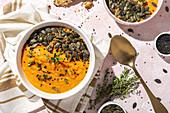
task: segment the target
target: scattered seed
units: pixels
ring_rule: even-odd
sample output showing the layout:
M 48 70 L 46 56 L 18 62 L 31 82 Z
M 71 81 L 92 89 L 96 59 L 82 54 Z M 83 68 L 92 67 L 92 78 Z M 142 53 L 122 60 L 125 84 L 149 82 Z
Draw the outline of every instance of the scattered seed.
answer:
M 161 83 L 161 80 L 159 79 L 155 79 L 154 81 L 159 84 Z
M 169 7 L 167 5 L 165 8 L 166 12 L 169 12 Z
M 136 108 L 137 104 L 135 101 L 133 104 L 133 109 Z
M 165 73 L 167 73 L 169 72 L 165 69 L 163 69 L 164 74 Z
M 161 98 L 157 97 L 158 100 L 161 101 Z
M 111 33 L 108 33 L 109 38 L 113 38 L 112 37 Z
M 131 27 L 130 29 L 129 27 L 128 32 L 134 33 L 133 29 Z

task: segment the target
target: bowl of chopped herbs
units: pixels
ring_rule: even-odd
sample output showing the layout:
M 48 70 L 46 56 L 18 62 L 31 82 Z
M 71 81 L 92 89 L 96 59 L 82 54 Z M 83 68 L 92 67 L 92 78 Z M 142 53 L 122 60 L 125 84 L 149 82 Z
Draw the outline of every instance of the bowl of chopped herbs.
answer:
M 163 0 L 103 0 L 104 2 L 105 7 L 108 13 L 114 18 L 116 22 L 126 25 L 138 25 L 146 22 L 153 18 L 158 12 L 160 9 L 162 5 Z

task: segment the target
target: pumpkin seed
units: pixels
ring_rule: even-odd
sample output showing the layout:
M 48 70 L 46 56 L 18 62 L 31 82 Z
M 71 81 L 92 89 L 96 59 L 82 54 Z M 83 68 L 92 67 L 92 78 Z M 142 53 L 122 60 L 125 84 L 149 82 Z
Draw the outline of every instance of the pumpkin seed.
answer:
M 137 1 L 134 1 L 130 4 L 135 5 L 137 4 Z
M 69 58 L 69 54 L 70 53 L 66 52 L 66 57 Z
M 47 46 L 48 44 L 48 43 L 44 41 L 45 42 L 42 42 L 43 47 L 44 46 Z
M 60 27 L 61 28 L 57 28 L 59 34 L 60 33 L 62 32 L 62 28 Z
M 149 7 L 145 7 L 145 11 L 148 11 L 149 9 Z
M 75 50 L 75 45 L 74 44 L 70 44 L 69 47 L 70 50 L 73 51 Z
M 70 63 L 73 59 L 73 55 L 71 55 L 70 59 Z
M 47 36 L 44 36 L 43 39 L 45 41 L 47 41 Z
M 144 16 L 144 13 L 138 13 L 136 14 L 140 17 Z
M 89 57 L 87 56 L 86 55 L 84 61 L 88 61 Z
M 112 4 L 111 7 L 113 9 L 115 9 L 115 4 L 109 3 Z
M 63 39 L 63 37 L 62 36 L 58 36 L 58 37 L 55 38 L 57 39 Z
M 62 48 L 67 48 L 68 46 L 68 44 L 62 44 Z
M 47 36 L 47 41 L 50 42 L 52 41 L 53 37 L 53 35 L 51 34 Z
M 58 33 L 57 29 L 53 27 L 52 29 L 51 27 L 51 31 L 55 33 Z
M 41 37 L 39 37 L 38 40 L 40 42 L 42 42 L 43 38 Z
M 84 52 L 83 50 L 84 54 L 89 56 L 91 54 L 87 51 L 89 50 L 84 50 Z
M 80 41 L 80 39 L 78 38 L 76 38 L 71 41 L 74 42 L 74 43 Z
M 33 44 L 37 42 L 37 40 L 36 39 L 32 39 L 31 41 L 30 39 L 30 44 Z
M 74 38 L 76 38 L 81 37 L 75 32 L 72 34 Z
M 151 11 L 146 11 L 145 13 L 146 15 L 151 13 Z
M 45 30 L 47 33 L 51 33 L 53 31 L 49 28 L 45 28 Z
M 115 14 L 116 16 L 120 15 L 120 10 L 118 10 Z
M 73 51 L 73 55 L 77 60 L 78 56 L 77 52 Z
M 56 43 L 54 47 L 56 49 L 58 49 L 60 45 L 60 43 Z
M 81 43 L 79 42 L 76 43 L 76 48 L 79 49 L 81 45 Z
M 152 5 L 156 7 L 158 6 L 153 2 L 151 2 Z
M 34 44 L 29 48 L 32 49 L 38 46 L 38 43 Z
M 55 33 L 56 36 L 59 36 L 59 33 Z
M 81 45 L 80 50 L 84 50 L 85 48 L 85 46 L 83 45 Z
M 144 6 L 141 6 L 141 13 L 144 13 L 145 9 Z
M 46 35 L 46 31 L 45 30 L 41 30 L 41 34 L 42 32 L 45 36 Z

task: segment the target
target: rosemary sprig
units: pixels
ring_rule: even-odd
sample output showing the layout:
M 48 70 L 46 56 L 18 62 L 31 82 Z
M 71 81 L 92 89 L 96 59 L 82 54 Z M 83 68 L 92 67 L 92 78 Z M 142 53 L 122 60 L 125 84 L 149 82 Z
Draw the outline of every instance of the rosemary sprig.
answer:
M 129 75 L 131 75 L 135 72 L 131 72 L 131 74 L 128 69 L 125 66 L 124 70 L 120 76 L 121 77 L 113 77 L 113 81 L 112 84 L 108 84 L 108 80 L 107 78 L 109 73 L 109 69 L 106 69 L 103 82 L 102 85 L 100 84 L 97 85 L 96 92 L 96 98 L 93 100 L 91 100 L 89 101 L 90 105 L 89 109 L 95 109 L 95 105 L 99 103 L 105 98 L 107 97 L 107 98 L 111 99 L 113 97 L 117 97 L 121 99 L 124 99 L 126 95 L 132 92 L 138 88 L 137 84 L 137 80 L 138 82 L 139 78 L 137 78 L 134 74 L 133 77 L 129 77 Z

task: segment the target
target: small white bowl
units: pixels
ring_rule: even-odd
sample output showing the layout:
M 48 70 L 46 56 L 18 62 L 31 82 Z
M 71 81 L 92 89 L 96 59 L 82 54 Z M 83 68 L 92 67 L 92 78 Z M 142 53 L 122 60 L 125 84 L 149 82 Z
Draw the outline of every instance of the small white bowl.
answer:
M 122 20 L 118 18 L 113 14 L 112 14 L 107 5 L 106 0 L 103 0 L 105 8 L 111 17 L 116 21 L 121 24 L 126 25 L 131 25 L 129 26 L 135 25 L 139 25 L 144 23 L 150 20 L 157 14 L 161 7 L 163 2 L 163 0 L 159 0 L 158 3 L 156 11 L 148 18 L 143 20 L 144 21 L 136 22 L 131 23 L 133 22 L 127 22 Z
M 101 106 L 99 110 L 98 109 L 98 113 L 101 113 L 102 109 L 108 105 L 113 105 L 111 104 L 116 105 L 117 105 L 121 107 L 124 112 L 125 113 L 127 112 L 125 110 L 120 104 L 110 101 L 108 102 L 107 102 Z
M 159 51 L 157 48 L 156 44 L 159 37 L 164 34 L 169 34 L 170 36 L 170 32 L 163 32 L 158 35 L 156 37 L 154 41 L 154 47 L 156 51 L 159 55 L 166 56 L 170 56 L 170 54 L 164 54 L 160 52 Z
M 79 28 L 75 25 L 65 21 L 59 20 L 52 20 L 50 21 L 44 21 L 40 23 L 39 23 L 27 30 L 26 34 L 21 38 L 19 44 L 17 45 L 16 58 L 16 64 L 18 76 L 21 81 L 26 88 L 33 93 L 38 96 L 47 99 L 61 99 L 72 96 L 73 95 L 80 91 L 88 82 L 90 79 L 92 75 L 93 70 L 95 65 L 95 55 L 94 50 L 92 44 L 89 39 L 87 35 Z M 69 28 L 77 32 L 82 38 L 85 42 L 90 53 L 90 62 L 87 74 L 86 75 L 84 78 L 77 86 L 70 90 L 66 92 L 58 94 L 52 94 L 44 92 L 34 87 L 27 79 L 24 74 L 21 66 L 21 62 L 22 50 L 24 45 L 29 38 L 32 33 L 37 29 L 39 29 L 47 26 L 61 26 Z

